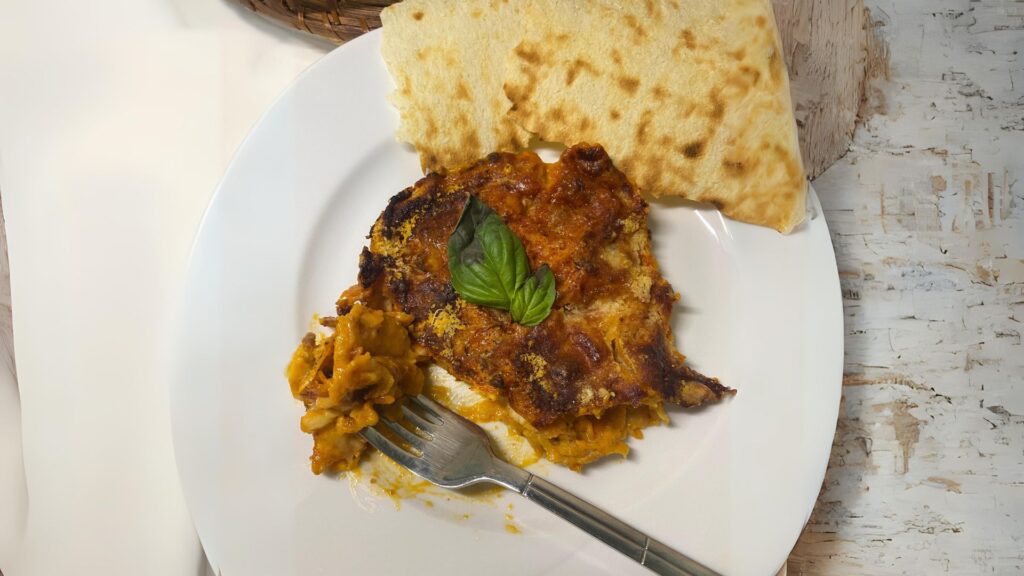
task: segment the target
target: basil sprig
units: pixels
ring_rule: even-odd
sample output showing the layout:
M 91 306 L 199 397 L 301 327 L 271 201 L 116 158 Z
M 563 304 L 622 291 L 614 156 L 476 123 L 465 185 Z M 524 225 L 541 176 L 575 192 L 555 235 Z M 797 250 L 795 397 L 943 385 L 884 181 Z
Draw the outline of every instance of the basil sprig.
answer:
M 554 277 L 548 265 L 542 265 L 531 275 L 526 252 L 520 240 L 491 208 L 474 196 L 470 196 L 462 215 L 448 241 L 448 265 L 454 289 L 464 299 L 475 304 L 509 311 L 514 321 L 526 326 L 535 326 L 549 316 L 556 294 Z

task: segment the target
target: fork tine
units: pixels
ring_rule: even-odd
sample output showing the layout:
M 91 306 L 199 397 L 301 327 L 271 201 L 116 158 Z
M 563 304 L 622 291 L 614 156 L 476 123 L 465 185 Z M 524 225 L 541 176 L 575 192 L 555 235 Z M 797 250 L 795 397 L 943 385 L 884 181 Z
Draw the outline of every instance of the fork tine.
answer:
M 396 444 L 372 427 L 366 427 L 359 433 L 373 446 L 382 453 L 396 462 L 414 472 L 423 469 L 420 465 L 420 459 L 405 450 Z
M 450 410 L 434 401 L 424 394 L 411 397 L 410 399 L 423 409 L 436 417 L 441 421 L 443 421 L 446 413 L 450 412 Z
M 439 426 L 424 417 L 418 414 L 403 404 L 401 409 L 407 420 L 408 420 L 418 427 L 426 432 L 434 432 Z
M 389 427 L 396 434 L 405 440 L 411 446 L 417 449 L 422 450 L 423 447 L 427 439 L 426 439 L 407 429 L 399 423 L 387 418 L 381 418 L 380 421 Z

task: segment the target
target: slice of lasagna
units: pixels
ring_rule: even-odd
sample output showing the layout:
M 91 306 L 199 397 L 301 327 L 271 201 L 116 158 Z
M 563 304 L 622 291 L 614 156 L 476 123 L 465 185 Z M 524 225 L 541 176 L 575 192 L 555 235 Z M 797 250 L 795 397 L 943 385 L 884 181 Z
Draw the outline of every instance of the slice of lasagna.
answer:
M 362 253 L 358 285 L 339 301 L 339 314 L 347 314 L 359 300 L 375 300 L 387 310 L 409 315 L 411 336 L 440 366 L 488 398 L 508 405 L 530 442 L 550 460 L 575 469 L 609 454 L 626 454 L 628 436 L 641 437 L 641 428 L 667 421 L 663 403 L 692 407 L 730 395 L 734 391 L 686 366 L 673 341 L 669 318 L 677 295 L 660 273 L 651 249 L 647 204 L 600 146 L 578 145 L 566 150 L 558 163 L 546 164 L 534 153 L 496 153 L 447 175 L 431 174 L 394 196 L 373 227 L 370 247 Z M 551 315 L 533 328 L 514 323 L 507 312 L 468 303 L 458 297 L 450 282 L 446 245 L 471 194 L 493 209 L 522 242 L 531 262 L 548 264 L 556 278 L 557 296 Z

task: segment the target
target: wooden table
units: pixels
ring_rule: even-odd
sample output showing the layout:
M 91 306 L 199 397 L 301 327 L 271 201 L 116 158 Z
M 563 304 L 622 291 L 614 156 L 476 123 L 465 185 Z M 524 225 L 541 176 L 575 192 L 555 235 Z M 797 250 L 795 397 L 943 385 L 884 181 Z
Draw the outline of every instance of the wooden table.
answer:
M 816 179 L 838 260 L 845 309 L 846 349 L 843 401 L 829 468 L 815 511 L 788 564 L 790 574 L 1006 574 L 1024 571 L 1024 346 L 1024 184 L 1024 73 L 1019 52 L 1024 51 L 1024 5 L 1017 2 L 869 2 L 876 29 L 888 45 L 890 78 L 874 84 L 849 153 Z
M 848 154 L 815 179 L 839 262 L 846 322 L 846 359 L 842 408 L 828 473 L 816 508 L 788 563 L 789 574 L 1007 573 L 1024 571 L 1024 349 L 1024 185 L 1024 74 L 1019 52 L 1024 50 L 1024 6 L 1018 2 L 905 0 L 898 2 L 867 2 L 873 24 L 865 35 L 869 72 L 881 77 L 869 83 L 866 101 L 855 111 L 813 107 L 815 82 L 803 82 L 810 104 L 796 110 L 799 116 L 858 113 L 861 119 Z M 0 355 L 4 369 L 13 370 L 7 260 L 0 224 Z M 848 50 L 849 41 L 797 27 L 799 42 L 787 44 L 787 58 L 800 57 L 814 65 L 821 50 Z M 843 134 L 826 131 L 803 141 L 810 164 L 846 145 Z M 860 9 L 858 1 L 836 1 L 814 8 L 825 15 Z M 785 6 L 801 3 L 776 2 L 780 19 L 788 18 Z M 852 81 L 820 70 L 820 77 L 843 83 Z

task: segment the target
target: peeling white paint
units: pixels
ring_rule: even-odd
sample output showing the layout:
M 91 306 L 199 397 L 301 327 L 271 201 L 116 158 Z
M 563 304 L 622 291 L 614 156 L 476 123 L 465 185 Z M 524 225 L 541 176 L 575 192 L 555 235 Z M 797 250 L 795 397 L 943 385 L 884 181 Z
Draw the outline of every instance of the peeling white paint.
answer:
M 856 132 L 850 153 L 816 180 L 839 263 L 846 318 L 846 362 L 843 401 L 831 462 L 817 507 L 789 562 L 788 574 L 1004 574 L 1024 572 L 1024 267 L 1024 70 L 1019 52 L 1024 51 L 1024 3 L 1005 1 L 913 1 L 867 1 L 890 47 L 891 79 L 881 86 L 887 113 L 874 115 Z

